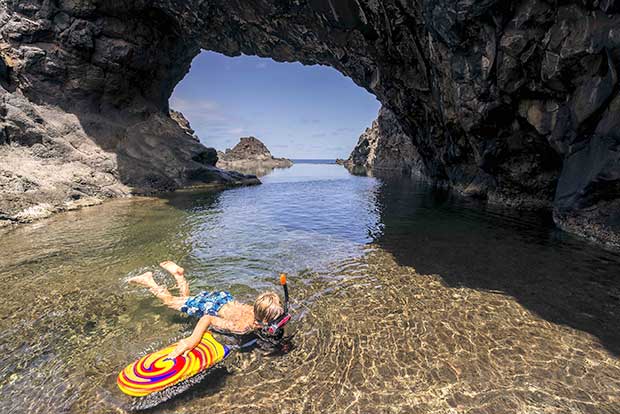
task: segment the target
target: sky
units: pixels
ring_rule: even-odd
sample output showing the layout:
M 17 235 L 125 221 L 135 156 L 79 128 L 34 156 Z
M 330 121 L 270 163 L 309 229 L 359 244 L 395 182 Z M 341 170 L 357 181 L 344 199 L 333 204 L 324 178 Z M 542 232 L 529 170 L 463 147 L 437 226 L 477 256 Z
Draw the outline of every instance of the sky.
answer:
M 170 100 L 170 107 L 183 113 L 204 145 L 221 150 L 233 147 L 242 136 L 255 136 L 265 143 L 274 156 L 295 159 L 324 159 L 347 158 L 361 134 L 376 118 L 380 105 L 375 97 L 332 68 L 321 66 L 304 66 L 299 63 L 279 63 L 271 59 L 244 55 L 232 58 L 213 52 L 202 52 L 193 62 L 190 72 L 177 86 Z

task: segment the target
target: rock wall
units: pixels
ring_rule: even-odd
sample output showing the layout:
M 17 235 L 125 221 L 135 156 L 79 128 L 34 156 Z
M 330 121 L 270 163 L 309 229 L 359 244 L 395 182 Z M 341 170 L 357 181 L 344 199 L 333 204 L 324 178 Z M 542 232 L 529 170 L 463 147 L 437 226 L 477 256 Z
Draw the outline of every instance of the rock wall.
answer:
M 377 118 L 373 123 L 360 137 L 349 158 L 343 164 L 351 173 L 363 175 L 382 173 L 411 175 L 423 178 L 427 177 L 425 166 L 419 154 L 412 138 L 404 132 L 399 122 L 391 111 L 382 106 Z
M 168 118 L 167 101 L 175 84 L 182 78 L 200 47 L 230 55 L 253 54 L 272 57 L 277 60 L 331 65 L 377 96 L 411 138 L 429 177 L 461 188 L 475 187 L 480 197 L 518 207 L 553 207 L 557 223 L 569 230 L 604 241 L 620 243 L 620 114 L 620 99 L 617 72 L 620 55 L 620 4 L 614 0 L 519 0 L 510 2 L 495 0 L 206 0 L 57 0 L 0 0 L 1 74 L 4 102 L 23 99 L 23 104 L 51 107 L 80 121 L 64 125 L 83 126 L 86 137 L 105 152 L 152 165 L 143 153 L 117 149 L 119 144 L 140 147 L 163 144 L 170 158 L 179 156 L 171 146 L 153 139 L 153 131 Z M 4 131 L 2 141 L 29 148 L 38 140 L 18 125 Z M 21 110 L 35 128 L 47 129 L 52 120 Z M 132 125 L 134 134 L 124 133 Z
M 169 113 L 167 101 L 173 86 L 186 72 L 197 47 L 187 49 L 181 45 L 173 45 L 177 38 L 168 31 L 163 13 L 141 7 L 109 8 L 89 1 L 0 1 L 0 225 L 46 217 L 55 212 L 99 203 L 106 198 L 165 191 L 191 185 L 256 183 L 257 179 L 230 172 L 224 172 L 215 167 L 215 151 L 202 145 L 183 116 L 176 112 Z M 162 72 L 175 79 L 163 86 L 159 81 Z

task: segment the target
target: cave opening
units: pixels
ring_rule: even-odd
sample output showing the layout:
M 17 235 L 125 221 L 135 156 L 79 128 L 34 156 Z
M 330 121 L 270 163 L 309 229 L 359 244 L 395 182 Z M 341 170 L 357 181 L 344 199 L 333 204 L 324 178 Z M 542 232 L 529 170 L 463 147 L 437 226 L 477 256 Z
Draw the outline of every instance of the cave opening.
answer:
M 218 53 L 204 50 L 193 60 L 190 70 L 176 87 L 169 101 L 170 110 L 181 112 L 189 122 L 196 135 L 204 145 L 222 151 L 234 147 L 242 137 L 254 136 L 262 141 L 275 157 L 294 159 L 328 159 L 347 158 L 360 136 L 376 117 L 381 105 L 375 97 L 340 72 L 330 67 L 319 65 L 306 66 L 299 63 L 278 62 L 273 59 L 247 55 L 231 57 Z

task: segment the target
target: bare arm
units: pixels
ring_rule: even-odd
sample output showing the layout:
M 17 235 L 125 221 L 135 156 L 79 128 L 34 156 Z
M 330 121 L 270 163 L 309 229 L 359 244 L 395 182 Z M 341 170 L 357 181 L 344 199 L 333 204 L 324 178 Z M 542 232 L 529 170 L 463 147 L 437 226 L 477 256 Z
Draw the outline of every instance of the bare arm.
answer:
M 199 344 L 202 337 L 204 333 L 209 327 L 212 323 L 212 319 L 213 317 L 209 315 L 204 315 L 206 316 L 201 317 L 195 328 L 190 336 L 179 341 L 175 349 L 169 354 L 167 358 L 174 359 L 181 355 L 181 354 L 185 355 Z
M 182 354 L 185 355 L 199 344 L 205 332 L 211 327 L 213 327 L 219 330 L 234 332 L 238 327 L 231 321 L 218 317 L 207 315 L 202 316 L 190 336 L 180 341 L 177 346 L 167 357 L 173 359 Z

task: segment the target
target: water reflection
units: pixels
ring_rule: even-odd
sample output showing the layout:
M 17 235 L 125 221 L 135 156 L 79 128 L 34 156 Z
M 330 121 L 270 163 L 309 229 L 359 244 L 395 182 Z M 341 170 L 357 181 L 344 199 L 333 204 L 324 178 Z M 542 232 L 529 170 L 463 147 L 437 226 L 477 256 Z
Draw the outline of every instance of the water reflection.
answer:
M 532 212 L 517 212 L 481 206 L 475 202 L 450 196 L 447 192 L 431 191 L 427 185 L 419 182 L 393 180 L 382 186 L 377 198 L 385 231 L 376 241 L 384 249 L 394 255 L 399 264 L 412 267 L 422 274 L 438 274 L 447 285 L 502 292 L 513 297 L 528 309 L 551 322 L 566 325 L 595 335 L 616 355 L 620 355 L 620 332 L 617 328 L 620 311 L 620 255 L 570 237 L 554 228 L 550 217 Z
M 273 287 L 273 276 L 281 272 L 296 273 L 307 270 L 315 274 L 333 274 L 333 266 L 352 257 L 358 257 L 363 254 L 362 246 L 370 241 L 380 226 L 374 199 L 379 182 L 371 179 L 358 180 L 335 166 L 326 173 L 323 165 L 303 165 L 288 169 L 280 169 L 264 179 L 261 187 L 239 188 L 227 191 L 213 203 L 205 204 L 198 192 L 180 192 L 169 195 L 166 199 L 168 205 L 188 214 L 186 242 L 191 244 L 190 254 L 182 260 L 193 271 L 192 280 L 198 288 L 222 288 L 252 286 L 251 294 L 256 288 Z
M 262 177 L 270 174 L 275 170 L 289 168 L 291 167 L 274 167 L 268 166 L 261 164 L 258 165 L 242 167 L 235 167 L 234 170 L 243 174 L 254 175 L 258 177 Z
M 125 283 L 126 277 L 154 269 L 159 283 L 175 284 L 155 265 L 168 258 L 183 264 L 193 289 L 230 289 L 238 298 L 250 300 L 261 289 L 277 288 L 275 274 L 289 272 L 294 314 L 295 349 L 277 359 L 257 352 L 233 355 L 225 369 L 184 395 L 152 411 L 156 413 L 247 412 L 348 412 L 619 412 L 620 368 L 617 332 L 619 255 L 567 237 L 554 229 L 547 217 L 482 208 L 419 184 L 350 176 L 341 166 L 296 165 L 288 170 L 277 170 L 265 177 L 261 186 L 218 192 L 180 192 L 155 199 L 120 200 L 1 233 L 0 282 L 5 288 L 0 294 L 0 411 L 12 413 L 97 413 L 122 412 L 126 401 L 113 384 L 118 370 L 143 353 L 163 346 L 190 332 L 194 323 L 161 306 L 149 293 Z

